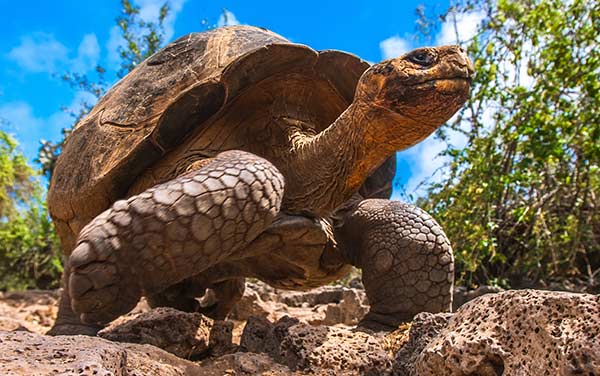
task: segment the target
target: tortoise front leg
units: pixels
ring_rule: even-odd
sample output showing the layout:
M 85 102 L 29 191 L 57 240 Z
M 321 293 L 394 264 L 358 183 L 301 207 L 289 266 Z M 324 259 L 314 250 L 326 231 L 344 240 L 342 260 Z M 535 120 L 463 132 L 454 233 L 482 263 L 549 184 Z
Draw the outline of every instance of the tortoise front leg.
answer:
M 367 199 L 358 204 L 357 208 L 345 215 L 337 229 L 335 235 L 348 261 L 362 270 L 363 282 L 371 308 L 359 325 L 371 329 L 395 329 L 400 323 L 412 320 L 414 315 L 423 311 L 435 313 L 450 311 L 452 304 L 452 293 L 454 274 L 453 256 L 449 241 L 441 228 L 432 217 L 417 207 L 396 201 L 377 199 Z
M 84 323 L 102 325 L 131 310 L 136 304 L 142 294 L 155 294 L 222 261 L 251 242 L 270 224 L 279 210 L 283 193 L 283 177 L 271 163 L 250 153 L 235 151 L 220 153 L 211 163 L 175 179 L 151 188 L 140 194 L 118 202 L 87 225 L 80 233 L 77 244 L 68 261 L 70 272 L 67 285 L 72 307 Z
M 78 315 L 72 310 L 70 297 L 68 292 L 67 281 L 69 274 L 68 267 L 63 271 L 62 284 L 63 288 L 59 300 L 57 317 L 51 329 L 45 334 L 54 336 L 59 335 L 87 335 L 92 336 L 96 335 L 98 331 L 102 329 L 101 325 L 81 323 Z

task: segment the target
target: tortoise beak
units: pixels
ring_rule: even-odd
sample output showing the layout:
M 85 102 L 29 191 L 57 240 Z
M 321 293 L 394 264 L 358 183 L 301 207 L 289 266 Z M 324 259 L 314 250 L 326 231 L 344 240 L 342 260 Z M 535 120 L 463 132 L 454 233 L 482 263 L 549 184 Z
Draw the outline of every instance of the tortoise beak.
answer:
M 475 72 L 474 66 L 465 49 L 461 47 L 457 46 L 458 48 L 458 53 L 460 56 L 463 63 L 461 64 L 463 69 L 465 72 L 466 78 L 470 81 L 468 82 L 472 82 Z

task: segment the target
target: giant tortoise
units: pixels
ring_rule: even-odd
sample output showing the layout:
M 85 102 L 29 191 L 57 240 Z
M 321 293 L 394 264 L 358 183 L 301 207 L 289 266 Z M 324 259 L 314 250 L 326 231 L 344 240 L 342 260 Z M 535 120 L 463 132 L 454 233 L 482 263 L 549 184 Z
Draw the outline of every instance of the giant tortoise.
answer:
M 119 81 L 72 131 L 57 162 L 48 194 L 48 205 L 67 257 L 59 315 L 51 334 L 94 334 L 105 324 L 132 309 L 144 294 L 152 305 L 199 311 L 215 318 L 224 318 L 243 294 L 245 277 L 257 278 L 277 288 L 303 290 L 330 283 L 345 275 L 353 265 L 361 270 L 371 310 L 359 324 L 367 328 L 391 328 L 421 311 L 440 312 L 451 308 L 453 276 L 453 257 L 449 241 L 438 224 L 426 212 L 405 203 L 389 200 L 395 167 L 395 152 L 417 144 L 448 120 L 468 98 L 473 67 L 464 51 L 456 46 L 422 48 L 372 66 L 351 54 L 330 50 L 317 52 L 264 29 L 237 25 L 184 36 L 157 52 Z

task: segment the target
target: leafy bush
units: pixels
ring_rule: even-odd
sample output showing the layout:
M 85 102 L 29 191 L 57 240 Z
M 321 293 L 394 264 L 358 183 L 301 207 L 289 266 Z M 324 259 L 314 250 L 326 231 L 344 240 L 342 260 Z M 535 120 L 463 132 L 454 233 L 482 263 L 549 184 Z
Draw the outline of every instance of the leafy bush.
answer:
M 59 286 L 62 271 L 60 246 L 47 213 L 46 208 L 38 201 L 12 218 L 8 221 L 0 223 L 0 290 L 19 290 L 31 288 L 44 289 L 55 288 Z
M 26 159 L 17 149 L 17 143 L 5 132 L 0 131 L 0 290 L 32 288 L 52 288 L 57 287 L 62 269 L 60 261 L 60 248 L 46 210 L 41 199 L 41 189 L 34 170 L 26 163 Z
M 477 68 L 472 97 L 457 119 L 438 134 L 443 138 L 451 130 L 464 133 L 468 140 L 464 148 L 447 147 L 444 154 L 452 157 L 448 176 L 442 183 L 430 185 L 429 197 L 420 203 L 438 219 L 453 242 L 459 282 L 469 284 L 495 283 L 518 284 L 524 279 L 540 282 L 556 279 L 574 278 L 589 285 L 597 285 L 600 277 L 600 119 L 600 51 L 597 46 L 600 29 L 600 3 L 581 0 L 500 0 L 496 2 L 468 2 L 453 8 L 453 12 L 483 11 L 487 16 L 477 35 L 467 46 Z

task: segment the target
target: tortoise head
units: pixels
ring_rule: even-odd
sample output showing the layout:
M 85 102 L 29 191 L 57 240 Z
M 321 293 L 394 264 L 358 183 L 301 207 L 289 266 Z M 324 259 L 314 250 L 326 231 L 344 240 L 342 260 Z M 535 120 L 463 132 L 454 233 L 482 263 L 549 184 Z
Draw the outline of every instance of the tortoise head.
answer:
M 445 122 L 462 106 L 469 96 L 471 78 L 474 72 L 473 65 L 464 50 L 457 46 L 434 47 L 420 48 L 399 57 L 381 62 L 370 67 L 362 76 L 357 87 L 355 101 L 361 101 L 374 108 L 389 110 L 402 123 L 403 131 L 410 122 L 412 127 L 423 127 L 422 132 L 425 137 Z

